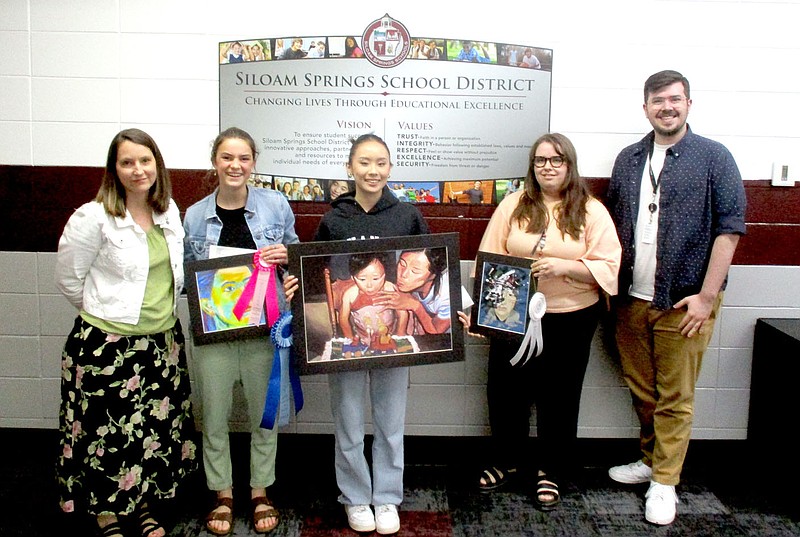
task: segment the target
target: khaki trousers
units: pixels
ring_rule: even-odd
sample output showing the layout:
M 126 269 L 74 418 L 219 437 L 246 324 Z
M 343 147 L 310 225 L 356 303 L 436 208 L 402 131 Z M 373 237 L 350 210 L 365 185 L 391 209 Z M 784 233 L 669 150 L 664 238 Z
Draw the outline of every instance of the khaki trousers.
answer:
M 685 309 L 660 310 L 653 308 L 650 302 L 634 298 L 630 303 L 619 305 L 617 312 L 616 337 L 625 381 L 630 389 L 634 408 L 640 422 L 640 445 L 644 463 L 652 467 L 654 481 L 667 485 L 678 485 L 691 434 L 696 382 L 700 372 L 703 355 L 709 343 L 722 299 L 721 292 L 715 301 L 710 318 L 704 323 L 703 333 L 689 338 L 681 335 L 678 325 L 685 314 Z

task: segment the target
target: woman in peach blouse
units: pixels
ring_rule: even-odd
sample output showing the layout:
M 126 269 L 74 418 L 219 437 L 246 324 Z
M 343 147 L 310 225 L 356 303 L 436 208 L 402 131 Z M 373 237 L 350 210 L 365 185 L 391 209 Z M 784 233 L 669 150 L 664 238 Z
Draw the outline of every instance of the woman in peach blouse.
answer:
M 581 391 L 592 339 L 605 304 L 601 294 L 616 295 L 621 247 L 610 215 L 602 203 L 593 197 L 578 172 L 576 151 L 569 139 L 560 134 L 547 134 L 540 137 L 531 147 L 528 172 L 523 188 L 505 198 L 496 209 L 482 239 L 480 251 L 532 259 L 532 276 L 538 280 L 538 291 L 545 296 L 547 307 L 542 319 L 543 353 L 512 365 L 509 360 L 520 348 L 522 337 L 510 339 L 491 338 L 490 345 L 487 391 L 493 451 L 477 484 L 482 491 L 497 489 L 524 466 L 537 471 L 536 505 L 543 510 L 554 509 L 561 500 L 557 482 L 567 475 L 573 462 Z M 528 453 L 529 422 L 533 403 L 537 410 L 537 448 L 535 453 Z

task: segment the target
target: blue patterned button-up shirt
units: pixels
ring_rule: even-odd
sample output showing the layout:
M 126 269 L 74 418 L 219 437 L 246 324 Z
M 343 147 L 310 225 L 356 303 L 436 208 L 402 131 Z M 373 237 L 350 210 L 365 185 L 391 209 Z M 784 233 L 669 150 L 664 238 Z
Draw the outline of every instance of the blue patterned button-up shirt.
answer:
M 687 126 L 687 134 L 668 150 L 661 174 L 656 263 L 654 307 L 666 310 L 683 298 L 700 292 L 709 262 L 714 239 L 721 234 L 745 234 L 745 193 L 740 173 L 731 153 L 720 143 L 694 134 Z M 620 296 L 626 296 L 632 281 L 633 267 L 636 254 L 634 229 L 637 219 L 642 178 L 649 152 L 654 140 L 654 133 L 650 132 L 641 141 L 626 148 L 618 155 L 613 170 L 608 193 L 608 203 L 623 249 L 619 282 Z

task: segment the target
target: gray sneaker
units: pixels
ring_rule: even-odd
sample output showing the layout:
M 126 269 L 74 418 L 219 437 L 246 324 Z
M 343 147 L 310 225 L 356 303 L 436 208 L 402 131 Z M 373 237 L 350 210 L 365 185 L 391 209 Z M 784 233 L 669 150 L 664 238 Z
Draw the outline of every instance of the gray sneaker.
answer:
M 636 484 L 649 482 L 652 477 L 652 469 L 640 460 L 626 465 L 616 466 L 609 469 L 608 474 L 611 479 L 618 482 L 628 484 Z

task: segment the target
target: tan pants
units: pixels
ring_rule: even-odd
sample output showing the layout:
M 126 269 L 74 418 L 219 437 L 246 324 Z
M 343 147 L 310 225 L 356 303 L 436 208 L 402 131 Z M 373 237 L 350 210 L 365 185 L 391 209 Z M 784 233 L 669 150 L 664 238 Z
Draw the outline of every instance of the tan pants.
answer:
M 678 485 L 691 434 L 696 380 L 700 372 L 703 355 L 709 343 L 722 299 L 722 292 L 715 301 L 710 318 L 703 325 L 703 333 L 689 338 L 681 335 L 678 325 L 687 310 L 659 310 L 651 307 L 651 302 L 633 298 L 631 303 L 620 305 L 617 311 L 616 337 L 625 380 L 630 389 L 634 407 L 640 422 L 640 443 L 644 462 L 653 468 L 653 481 L 667 485 Z

